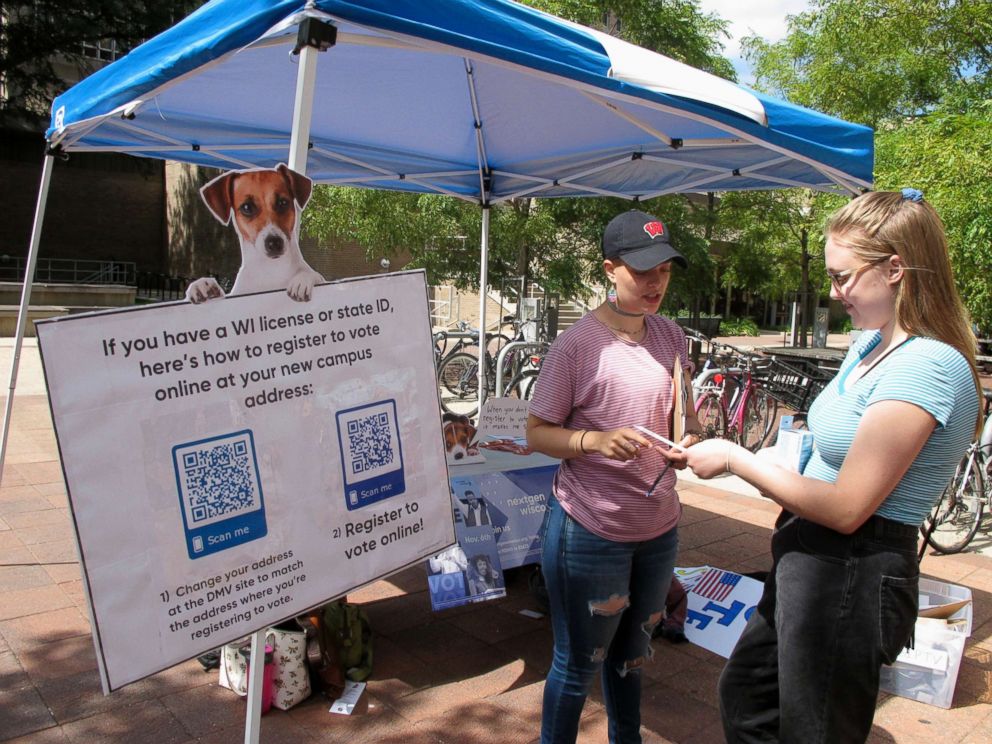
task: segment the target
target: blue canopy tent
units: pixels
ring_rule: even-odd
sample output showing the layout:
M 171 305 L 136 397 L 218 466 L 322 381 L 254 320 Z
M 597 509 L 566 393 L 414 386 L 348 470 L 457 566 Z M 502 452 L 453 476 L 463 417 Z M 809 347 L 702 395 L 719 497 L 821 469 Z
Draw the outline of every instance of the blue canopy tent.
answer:
M 764 189 L 794 186 L 853 193 L 872 185 L 872 131 L 758 94 L 646 50 L 506 0 L 213 0 L 167 31 L 79 83 L 55 100 L 22 297 L 0 457 L 2 468 L 20 350 L 54 157 L 63 152 L 118 152 L 222 168 L 271 167 L 282 161 L 320 183 L 443 194 L 477 203 L 482 207 L 481 312 L 484 327 L 489 214 L 491 205 L 518 197 L 612 196 L 641 200 L 675 192 Z
M 872 131 L 758 94 L 649 51 L 506 0 L 352 0 L 213 0 L 167 31 L 79 83 L 55 100 L 21 303 L 0 456 L 2 467 L 21 342 L 54 157 L 57 153 L 113 151 L 222 168 L 270 167 L 283 161 L 321 183 L 443 194 L 479 203 L 483 210 L 480 310 L 484 327 L 489 208 L 495 203 L 519 197 L 614 196 L 642 200 L 673 192 L 763 189 L 794 186 L 854 193 L 871 185 L 873 152 Z M 479 390 L 486 390 L 481 364 Z
M 74 86 L 55 100 L 19 318 L 0 460 L 2 466 L 22 336 L 54 157 L 60 153 L 112 151 L 221 168 L 271 167 L 282 161 L 320 183 L 444 194 L 482 206 L 481 311 L 484 326 L 489 207 L 518 197 L 612 196 L 641 200 L 675 192 L 764 189 L 794 186 L 853 193 L 872 185 L 872 130 L 761 95 L 647 50 L 506 0 L 213 0 L 167 31 Z

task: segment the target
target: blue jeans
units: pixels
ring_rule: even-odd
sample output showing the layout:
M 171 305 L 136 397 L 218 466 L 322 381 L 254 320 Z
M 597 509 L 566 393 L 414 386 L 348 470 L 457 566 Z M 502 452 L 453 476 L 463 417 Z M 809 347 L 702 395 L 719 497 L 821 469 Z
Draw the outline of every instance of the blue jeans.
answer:
M 848 744 L 865 741 L 870 732 L 875 709 L 881 664 L 891 664 L 912 636 L 917 615 L 918 577 L 917 528 L 874 516 L 850 536 L 782 512 L 772 539 L 773 567 L 765 584 L 763 594 L 723 671 L 719 685 L 721 713 L 728 743 L 783 742 L 802 744 Z
M 640 542 L 616 542 L 594 535 L 566 514 L 555 498 L 550 497 L 543 527 L 542 568 L 549 596 L 554 637 L 554 654 L 544 691 L 541 742 L 545 744 L 570 744 L 576 741 L 580 715 L 593 680 L 600 671 L 609 724 L 609 739 L 612 744 L 640 744 L 641 665 L 654 653 L 651 644 L 652 632 L 662 618 L 678 547 L 677 528 L 653 539 Z

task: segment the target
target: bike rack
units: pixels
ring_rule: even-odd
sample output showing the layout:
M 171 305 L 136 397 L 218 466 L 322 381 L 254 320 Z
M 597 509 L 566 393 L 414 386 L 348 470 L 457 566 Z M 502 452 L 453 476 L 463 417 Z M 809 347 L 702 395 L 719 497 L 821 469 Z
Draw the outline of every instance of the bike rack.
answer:
M 503 362 L 507 353 L 512 350 L 527 348 L 540 349 L 546 349 L 548 345 L 544 342 L 524 341 L 516 341 L 505 345 L 498 354 L 496 364 L 496 373 L 494 389 L 495 393 L 495 397 L 501 397 L 503 390 L 503 376 L 502 372 L 503 368 Z M 480 402 L 480 411 L 481 409 L 481 400 Z

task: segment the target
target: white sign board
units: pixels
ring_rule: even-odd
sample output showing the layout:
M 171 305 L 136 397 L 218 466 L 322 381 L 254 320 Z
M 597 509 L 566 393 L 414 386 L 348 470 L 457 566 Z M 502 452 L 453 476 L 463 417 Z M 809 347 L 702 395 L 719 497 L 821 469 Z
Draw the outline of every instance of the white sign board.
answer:
M 293 302 L 284 291 L 232 296 L 195 305 L 178 303 L 79 316 L 38 324 L 38 335 L 92 616 L 94 637 L 105 689 L 111 690 L 277 622 L 436 553 L 454 543 L 424 273 L 406 272 L 320 285 L 309 302 Z

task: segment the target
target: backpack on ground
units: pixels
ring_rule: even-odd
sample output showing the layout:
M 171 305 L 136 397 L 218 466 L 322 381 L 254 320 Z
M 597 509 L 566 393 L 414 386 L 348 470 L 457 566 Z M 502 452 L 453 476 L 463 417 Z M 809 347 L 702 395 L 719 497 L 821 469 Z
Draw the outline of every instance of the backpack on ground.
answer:
M 345 681 L 364 681 L 370 676 L 372 669 L 372 629 L 365 612 L 360 606 L 337 599 L 314 610 L 309 616 L 310 623 L 315 627 L 320 656 L 316 671 L 320 681 L 320 687 L 326 695 L 336 697 L 343 690 Z

